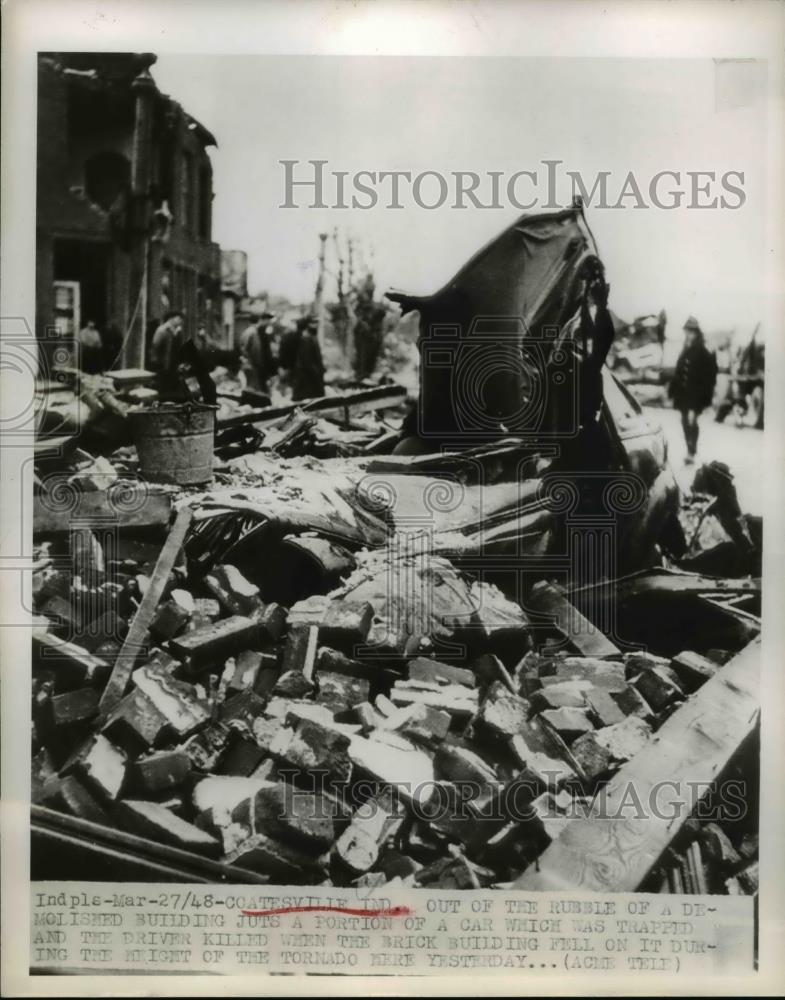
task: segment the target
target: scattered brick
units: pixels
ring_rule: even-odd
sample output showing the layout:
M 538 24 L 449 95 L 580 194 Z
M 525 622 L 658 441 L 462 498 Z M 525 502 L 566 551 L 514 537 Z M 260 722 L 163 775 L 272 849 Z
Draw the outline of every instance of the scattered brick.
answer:
M 718 668 L 717 664 L 710 659 L 692 651 L 682 651 L 669 662 L 672 669 L 678 678 L 679 682 L 686 692 L 693 692 L 714 675 Z
M 88 821 L 107 826 L 113 825 L 108 815 L 101 807 L 94 797 L 88 792 L 75 776 L 69 775 L 62 778 L 56 778 L 47 783 L 41 791 L 40 804 Z
M 287 609 L 278 603 L 272 602 L 258 609 L 252 616 L 257 625 L 259 640 L 261 645 L 277 643 L 287 629 Z
M 348 653 L 364 643 L 368 636 L 374 613 L 372 605 L 367 601 L 333 600 L 328 604 L 319 626 L 319 641 L 323 644 Z
M 131 766 L 130 773 L 133 786 L 140 792 L 152 794 L 172 789 L 183 783 L 191 774 L 191 763 L 188 754 L 181 750 L 168 750 L 154 753 L 148 756 L 138 758 Z
M 218 857 L 221 852 L 221 844 L 217 839 L 204 831 L 185 821 L 163 806 L 155 802 L 126 799 L 116 805 L 118 819 L 130 830 L 182 849 L 212 857 Z
M 603 689 L 596 688 L 586 692 L 585 697 L 589 714 L 599 727 L 610 726 L 623 721 L 626 716 L 617 702 L 609 692 Z
M 229 615 L 252 616 L 261 608 L 262 602 L 259 593 L 259 588 L 247 580 L 235 566 L 228 564 L 224 564 L 216 567 L 204 577 L 204 583 Z
M 102 735 L 98 734 L 91 737 L 74 753 L 61 770 L 61 775 L 74 773 L 81 777 L 89 788 L 97 793 L 105 801 L 114 801 L 119 797 L 125 782 L 128 764 L 128 755 Z
M 193 684 L 175 679 L 165 659 L 158 662 L 152 661 L 136 670 L 132 676 L 136 688 L 144 693 L 155 706 L 179 738 L 186 738 L 211 719 L 211 711 L 208 701 L 197 694 Z
M 529 713 L 529 703 L 523 698 L 511 692 L 503 681 L 494 681 L 489 688 L 477 714 L 476 719 L 478 726 L 501 738 L 508 738 L 522 731 Z
M 121 700 L 108 717 L 102 731 L 111 741 L 121 747 L 132 756 L 136 756 L 140 753 L 162 742 L 169 727 L 168 721 L 146 694 L 139 689 L 135 689 Z
M 368 700 L 370 689 L 370 683 L 365 679 L 350 677 L 343 674 L 322 671 L 318 672 L 318 686 L 317 701 L 326 706 L 335 713 L 345 711 Z
M 575 708 L 560 708 L 547 710 L 541 713 L 540 718 L 553 728 L 558 735 L 568 744 L 580 736 L 595 729 L 587 713 L 583 709 Z
M 98 714 L 98 694 L 95 689 L 88 687 L 53 696 L 51 700 L 51 707 L 53 724 L 57 727 L 63 727 L 76 725 L 87 722 Z
M 185 667 L 193 672 L 222 664 L 228 656 L 256 644 L 258 635 L 256 623 L 250 618 L 242 616 L 235 616 L 206 625 L 171 640 L 170 648 L 182 661 Z
M 678 682 L 676 674 L 669 667 L 658 667 L 646 670 L 633 679 L 632 683 L 648 704 L 657 712 L 664 710 L 678 700 L 683 698 L 684 693 Z
M 476 674 L 471 670 L 462 667 L 458 667 L 435 660 L 422 657 L 416 657 L 409 662 L 408 669 L 408 678 L 413 681 L 423 681 L 447 685 L 458 684 L 473 688 L 477 683 Z
M 191 614 L 175 601 L 170 599 L 161 603 L 156 610 L 150 623 L 149 629 L 151 634 L 160 641 L 165 642 L 182 633 L 191 618 Z

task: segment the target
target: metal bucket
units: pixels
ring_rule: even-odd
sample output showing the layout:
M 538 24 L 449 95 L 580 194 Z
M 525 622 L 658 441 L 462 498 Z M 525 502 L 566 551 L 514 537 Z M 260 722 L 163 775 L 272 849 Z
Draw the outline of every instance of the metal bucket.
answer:
M 130 412 L 141 472 L 148 481 L 184 485 L 204 483 L 212 479 L 215 426 L 217 406 L 200 403 L 169 404 L 149 409 Z

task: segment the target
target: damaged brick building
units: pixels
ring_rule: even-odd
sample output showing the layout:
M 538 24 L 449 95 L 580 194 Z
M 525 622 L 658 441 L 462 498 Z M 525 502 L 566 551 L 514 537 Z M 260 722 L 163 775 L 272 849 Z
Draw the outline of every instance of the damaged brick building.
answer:
M 69 341 L 91 319 L 103 335 L 107 366 L 144 367 L 146 340 L 168 309 L 184 309 L 188 327 L 221 328 L 220 249 L 212 239 L 213 174 L 207 147 L 216 145 L 214 137 L 176 102 L 160 92 L 149 71 L 157 58 L 152 54 L 102 53 L 41 53 L 38 68 L 38 155 L 36 276 L 36 332 L 47 343 Z

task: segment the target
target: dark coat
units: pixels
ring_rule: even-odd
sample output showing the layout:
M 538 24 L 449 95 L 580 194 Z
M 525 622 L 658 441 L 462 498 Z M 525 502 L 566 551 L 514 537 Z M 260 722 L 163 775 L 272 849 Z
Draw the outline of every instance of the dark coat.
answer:
M 270 338 L 265 329 L 254 323 L 243 334 L 241 338 L 241 351 L 245 364 L 245 370 L 249 388 L 267 391 L 269 380 L 275 372 L 275 363 L 270 342 Z
M 298 330 L 289 330 L 283 335 L 280 346 L 278 362 L 279 366 L 287 372 L 291 373 L 296 365 L 299 348 L 302 337 L 302 332 Z
M 319 342 L 315 334 L 303 333 L 300 339 L 297 356 L 292 379 L 292 397 L 294 401 L 320 397 L 324 395 L 324 366 Z
M 715 356 L 702 344 L 696 344 L 691 347 L 683 349 L 678 358 L 673 378 L 669 387 L 669 393 L 676 408 L 680 410 L 694 410 L 699 412 L 711 405 L 717 376 L 717 366 Z

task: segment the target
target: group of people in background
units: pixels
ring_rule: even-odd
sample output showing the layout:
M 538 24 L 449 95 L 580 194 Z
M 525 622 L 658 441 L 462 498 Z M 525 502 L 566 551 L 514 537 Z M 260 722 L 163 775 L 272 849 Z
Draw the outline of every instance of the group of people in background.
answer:
M 277 379 L 282 387 L 289 387 L 293 401 L 324 396 L 324 364 L 318 336 L 318 324 L 313 314 L 299 318 L 294 327 L 276 335 L 275 314 L 267 311 L 247 326 L 239 337 L 239 354 L 222 350 L 211 340 L 204 325 L 199 325 L 193 333 L 188 330 L 185 313 L 173 309 L 154 328 L 148 342 L 147 367 L 156 374 L 159 388 L 165 397 L 171 398 L 184 368 L 192 369 L 194 374 L 209 372 L 218 363 L 237 364 L 244 377 L 247 388 L 265 394 L 269 393 L 273 380 Z M 87 374 L 98 374 L 108 369 L 104 339 L 93 320 L 88 320 L 73 341 L 73 365 Z
M 324 395 L 324 365 L 318 337 L 318 325 L 314 316 L 308 315 L 299 319 L 294 327 L 276 338 L 274 328 L 275 314 L 266 312 L 244 329 L 239 339 L 239 363 L 247 388 L 267 395 L 272 380 L 277 377 L 284 386 L 288 385 L 294 402 Z M 216 350 L 202 325 L 192 339 L 187 331 L 184 313 L 175 310 L 155 329 L 150 344 L 148 365 L 158 376 L 159 384 L 168 396 L 171 383 L 184 363 L 208 371 L 214 366 Z
M 276 344 L 273 324 L 275 317 L 274 313 L 264 312 L 260 318 L 249 325 L 240 336 L 240 351 L 242 367 L 248 387 L 264 393 L 268 393 L 271 381 L 276 375 L 291 388 L 291 398 L 296 401 L 324 396 L 324 365 L 318 335 L 318 325 L 314 316 L 308 315 L 299 319 L 294 328 L 283 332 Z
M 239 343 L 240 365 L 248 388 L 265 394 L 269 392 L 271 381 L 276 377 L 291 389 L 291 398 L 295 401 L 324 396 L 324 366 L 315 316 L 307 315 L 299 319 L 294 327 L 275 337 L 275 313 L 265 312 L 242 332 Z M 687 450 L 686 463 L 694 462 L 698 448 L 700 414 L 712 404 L 718 371 L 715 355 L 706 347 L 703 333 L 697 320 L 690 316 L 683 327 L 685 338 L 668 391 L 675 408 L 679 411 Z M 168 395 L 177 378 L 180 366 L 185 364 L 206 372 L 211 368 L 211 342 L 204 326 L 199 326 L 192 338 L 187 331 L 184 313 L 173 310 L 155 329 L 149 346 L 149 367 L 157 374 L 161 389 Z M 101 335 L 93 321 L 88 320 L 77 336 L 74 346 L 74 361 L 77 368 L 88 373 L 98 373 L 106 367 L 104 346 Z

